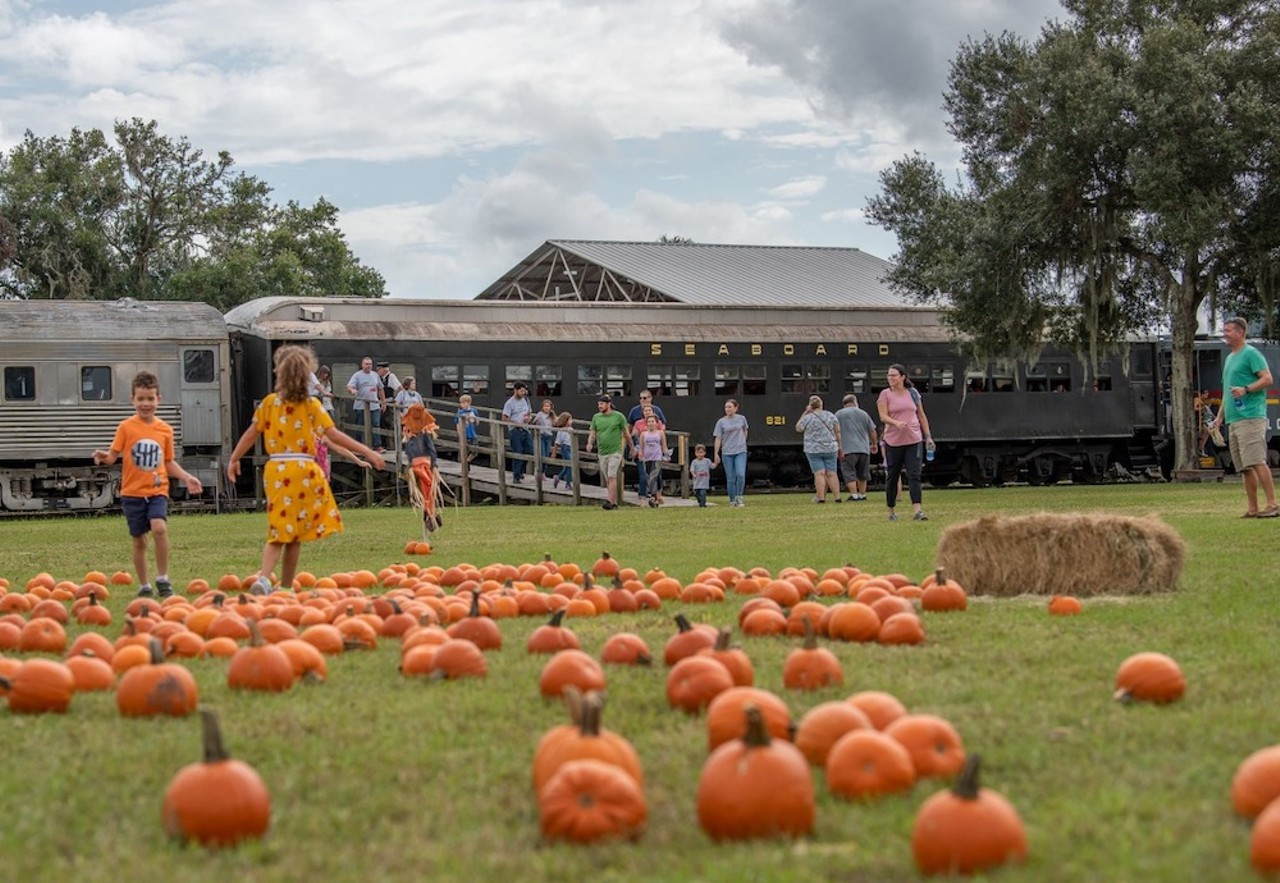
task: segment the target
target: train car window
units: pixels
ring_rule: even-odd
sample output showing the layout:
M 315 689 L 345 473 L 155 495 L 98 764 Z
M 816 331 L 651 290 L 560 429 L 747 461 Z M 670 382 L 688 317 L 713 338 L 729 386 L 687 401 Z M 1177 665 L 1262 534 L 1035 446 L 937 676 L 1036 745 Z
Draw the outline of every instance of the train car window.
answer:
M 763 364 L 747 364 L 742 367 L 742 393 L 748 396 L 765 395 L 767 391 L 767 367 Z
M 216 378 L 214 353 L 213 349 L 189 349 L 182 351 L 184 380 L 187 383 L 213 383 Z
M 1113 387 L 1112 383 L 1112 379 L 1110 375 L 1100 375 L 1093 380 L 1092 391 L 1098 392 L 1112 391 Z
M 540 397 L 557 397 L 563 394 L 562 373 L 561 366 L 538 365 L 535 370 L 536 395 Z
M 5 399 L 9 401 L 33 401 L 36 395 L 35 384 L 35 368 L 30 366 L 13 366 L 4 368 L 4 391 Z
M 606 365 L 605 391 L 614 398 L 621 397 L 630 398 L 633 392 L 632 383 L 632 366 L 618 365 Z
M 928 368 L 923 366 L 913 366 L 908 368 L 908 376 L 914 388 L 921 393 L 931 392 L 931 376 Z
M 459 382 L 459 370 L 457 366 L 449 365 L 437 365 L 432 367 L 430 372 L 431 380 L 431 398 L 456 398 L 460 393 Z
M 993 375 L 990 379 L 990 389 L 994 392 L 1014 392 L 1016 388 L 1015 379 L 1010 375 Z
M 1132 360 L 1132 376 L 1136 378 L 1150 379 L 1153 375 L 1153 366 L 1152 353 L 1149 347 L 1137 347 L 1132 350 L 1131 356 Z
M 110 366 L 81 366 L 81 401 L 109 401 L 112 397 L 112 376 Z
M 700 388 L 700 366 L 694 365 L 677 365 L 674 369 L 674 391 L 676 396 L 698 396 Z
M 983 393 L 989 391 L 987 380 L 984 375 L 978 374 L 966 374 L 966 390 L 970 393 Z
M 506 374 L 505 387 L 509 395 L 511 394 L 515 381 L 521 381 L 525 382 L 527 387 L 531 385 L 534 378 L 532 365 L 506 365 Z
M 872 365 L 869 369 L 869 392 L 877 397 L 879 393 L 888 387 L 887 372 L 889 367 L 888 363 L 883 365 Z
M 802 366 L 797 364 L 782 364 L 781 369 L 781 385 L 783 393 L 804 393 L 804 371 Z
M 866 365 L 849 365 L 846 370 L 846 386 L 848 391 L 857 394 L 861 394 L 867 391 L 868 377 L 868 369 Z
M 955 387 L 954 370 L 949 366 L 935 366 L 931 369 L 930 384 L 930 390 L 934 393 L 949 393 L 954 391 Z
M 578 365 L 578 396 L 595 396 L 602 391 L 603 368 L 599 365 Z
M 463 365 L 462 374 L 462 391 L 472 395 L 488 394 L 490 388 L 489 375 L 489 369 L 487 365 Z
M 785 364 L 781 366 L 782 386 L 783 393 L 813 394 L 829 393 L 831 386 L 831 369 L 829 364 L 811 364 L 805 365 Z
M 715 396 L 722 396 L 733 397 L 741 395 L 741 381 L 740 376 L 741 370 L 739 365 L 715 365 L 713 369 L 714 375 L 713 387 Z

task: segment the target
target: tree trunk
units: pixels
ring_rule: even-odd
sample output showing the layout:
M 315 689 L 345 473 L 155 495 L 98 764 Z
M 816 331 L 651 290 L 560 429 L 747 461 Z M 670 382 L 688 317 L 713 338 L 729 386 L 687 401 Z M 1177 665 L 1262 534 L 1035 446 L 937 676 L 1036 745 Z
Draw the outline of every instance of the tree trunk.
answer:
M 1169 301 L 1172 338 L 1171 366 L 1172 374 L 1170 391 L 1174 448 L 1174 471 L 1198 468 L 1196 426 L 1193 402 L 1195 391 L 1192 380 L 1195 338 L 1198 325 L 1197 311 L 1204 296 L 1198 291 L 1194 273 L 1187 272 L 1180 283 L 1175 283 L 1171 288 Z M 1208 383 L 1208 378 L 1201 378 L 1202 386 Z

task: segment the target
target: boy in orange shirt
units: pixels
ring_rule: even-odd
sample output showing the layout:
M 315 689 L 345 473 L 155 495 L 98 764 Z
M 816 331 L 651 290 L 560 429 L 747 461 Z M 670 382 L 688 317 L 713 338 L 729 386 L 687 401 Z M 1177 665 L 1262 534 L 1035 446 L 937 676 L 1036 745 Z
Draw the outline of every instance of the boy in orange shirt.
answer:
M 93 463 L 100 465 L 112 465 L 123 456 L 121 493 L 122 505 L 131 537 L 133 562 L 140 584 L 139 597 L 150 597 L 154 593 L 148 579 L 146 553 L 148 531 L 153 535 L 157 571 L 156 594 L 163 599 L 173 594 L 168 572 L 169 543 L 167 529 L 167 507 L 170 476 L 181 479 L 190 494 L 199 495 L 203 489 L 201 481 L 183 469 L 174 458 L 174 436 L 171 426 L 155 415 L 160 400 L 157 378 L 151 372 L 141 371 L 133 378 L 131 398 L 136 414 L 120 422 L 109 450 L 94 450 Z

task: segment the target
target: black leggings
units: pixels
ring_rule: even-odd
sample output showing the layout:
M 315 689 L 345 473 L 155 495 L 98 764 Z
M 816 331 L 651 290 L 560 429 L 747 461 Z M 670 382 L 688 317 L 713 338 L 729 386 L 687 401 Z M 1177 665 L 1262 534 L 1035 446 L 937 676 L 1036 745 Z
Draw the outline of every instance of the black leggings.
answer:
M 922 500 L 921 471 L 922 466 L 920 448 L 920 442 L 902 446 L 884 445 L 886 463 L 886 504 L 889 509 L 894 509 L 897 501 L 899 478 L 905 469 L 910 497 L 912 504 L 920 504 Z

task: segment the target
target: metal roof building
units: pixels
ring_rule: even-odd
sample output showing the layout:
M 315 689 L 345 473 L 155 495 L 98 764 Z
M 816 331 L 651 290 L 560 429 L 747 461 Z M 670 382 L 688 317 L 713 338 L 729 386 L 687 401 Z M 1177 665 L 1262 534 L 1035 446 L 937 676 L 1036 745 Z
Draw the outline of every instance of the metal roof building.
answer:
M 549 240 L 480 293 L 476 300 L 559 301 L 677 303 L 697 306 L 810 307 L 921 309 L 920 305 L 883 282 L 892 264 L 854 248 L 766 246 L 575 240 Z

